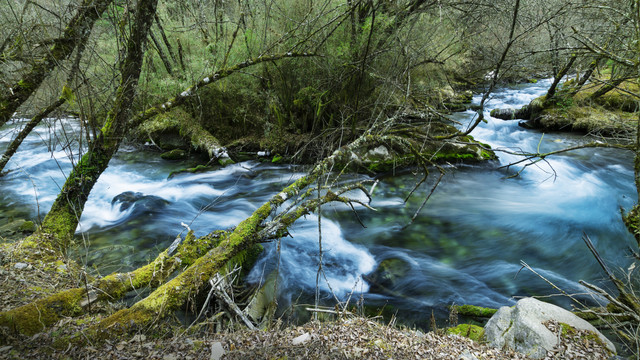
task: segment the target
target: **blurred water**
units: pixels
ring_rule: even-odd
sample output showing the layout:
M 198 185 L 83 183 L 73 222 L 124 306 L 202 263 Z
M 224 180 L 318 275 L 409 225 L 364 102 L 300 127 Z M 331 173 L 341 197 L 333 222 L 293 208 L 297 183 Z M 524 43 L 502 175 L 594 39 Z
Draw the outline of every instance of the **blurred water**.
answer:
M 629 266 L 626 248 L 634 243 L 620 220 L 619 208 L 630 208 L 637 196 L 633 183 L 632 155 L 611 149 L 586 149 L 549 158 L 524 170 L 518 178 L 505 178 L 520 168 L 497 169 L 520 158 L 500 152 L 498 161 L 475 166 L 447 167 L 447 175 L 414 223 L 405 228 L 433 183 L 424 184 L 405 205 L 404 199 L 420 175 L 409 172 L 384 179 L 376 188 L 372 205 L 378 209 L 376 213 L 360 207 L 357 211 L 366 228 L 362 227 L 348 207 L 325 205 L 322 218 L 323 264 L 325 274 L 318 279 L 322 298 L 331 305 L 334 295 L 343 299 L 353 292 L 356 298 L 362 295 L 365 304 L 396 309 L 403 320 L 425 327 L 432 310 L 444 317 L 445 307 L 453 303 L 497 307 L 514 303 L 513 297 L 554 293 L 548 284 L 525 270 L 518 274 L 522 259 L 569 292 L 581 292 L 580 279 L 599 283 L 604 276 L 581 240 L 583 230 L 589 234 L 601 254 L 614 268 Z M 91 192 L 78 228 L 78 239 L 84 245 L 78 256 L 102 273 L 129 269 L 152 258 L 170 245 L 185 223 L 199 235 L 235 226 L 265 201 L 305 173 L 303 168 L 255 162 L 247 162 L 200 174 L 181 174 L 168 178 L 170 172 L 196 164 L 191 161 L 162 161 L 156 153 L 126 147 L 120 150 Z M 72 165 L 84 147 L 77 135 L 80 126 L 73 118 L 59 121 L 50 120 L 29 136 L 9 165 L 13 172 L 0 179 L 0 213 L 37 219 L 48 211 Z M 315 290 L 318 270 L 318 217 L 312 214 L 296 223 L 289 237 L 281 240 L 279 257 L 277 243 L 265 244 L 265 251 L 249 275 L 248 281 L 260 284 L 275 268 L 279 269 L 280 305 L 285 306 L 310 300 Z M 491 118 L 488 110 L 497 107 L 519 107 L 545 92 L 550 80 L 498 90 L 487 105 L 486 122 L 473 131 L 474 137 L 496 148 L 551 151 L 590 140 L 580 136 L 544 133 L 519 128 L 516 121 L 504 121 Z M 385 259 L 398 259 L 404 264 L 403 275 L 382 289 L 362 280 L 361 274 L 369 274 Z M 0 130 L 0 149 L 6 148 L 12 136 L 26 120 L 18 119 Z M 454 114 L 458 121 L 471 122 L 473 111 Z M 131 191 L 129 200 L 113 202 L 115 197 Z

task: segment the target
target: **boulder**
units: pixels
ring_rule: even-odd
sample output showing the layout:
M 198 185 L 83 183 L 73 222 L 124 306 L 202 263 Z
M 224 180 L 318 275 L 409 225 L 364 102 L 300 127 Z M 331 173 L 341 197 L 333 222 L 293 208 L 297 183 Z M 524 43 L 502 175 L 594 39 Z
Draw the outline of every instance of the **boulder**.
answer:
M 173 150 L 163 153 L 160 155 L 162 159 L 167 160 L 180 160 L 185 159 L 189 156 L 188 155 L 186 151 L 181 149 L 173 149 Z
M 491 109 L 490 116 L 498 119 L 507 120 L 512 120 L 516 119 L 516 110 L 512 108 L 508 108 L 504 109 L 497 108 L 492 110 Z
M 531 105 L 526 105 L 519 109 L 508 108 L 504 109 L 498 109 L 498 108 L 491 110 L 490 115 L 495 118 L 505 120 L 515 120 L 519 119 L 524 120 L 530 120 L 532 116 L 534 109 Z
M 552 350 L 558 345 L 559 337 L 546 327 L 544 323 L 552 321 L 595 335 L 603 346 L 612 353 L 616 353 L 614 345 L 592 325 L 568 311 L 557 306 L 531 298 L 526 298 L 517 302 L 514 307 L 502 307 L 487 323 L 484 328 L 486 341 L 493 347 L 502 348 L 509 348 L 522 353 L 534 359 L 542 359 Z
M 149 213 L 156 212 L 167 206 L 170 202 L 160 197 L 153 195 L 144 195 L 143 193 L 130 191 L 126 191 L 114 197 L 111 203 L 113 205 L 120 202 L 120 211 L 124 211 L 132 207 L 134 208 L 133 212 L 137 215 L 144 213 Z
M 406 276 L 410 272 L 411 268 L 410 264 L 406 260 L 398 258 L 389 258 L 381 261 L 377 268 L 371 273 L 367 275 L 363 275 L 363 278 L 370 284 L 372 293 L 373 292 L 387 293 L 396 286 L 397 282 Z

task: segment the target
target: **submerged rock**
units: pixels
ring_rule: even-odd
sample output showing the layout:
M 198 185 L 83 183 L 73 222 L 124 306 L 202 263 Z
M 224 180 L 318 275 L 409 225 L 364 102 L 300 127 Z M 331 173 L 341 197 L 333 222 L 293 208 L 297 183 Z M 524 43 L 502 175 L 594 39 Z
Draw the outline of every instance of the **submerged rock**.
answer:
M 163 208 L 170 203 L 170 202 L 160 197 L 153 195 L 145 195 L 139 192 L 127 191 L 115 196 L 112 200 L 112 206 L 120 202 L 120 211 L 124 211 L 135 205 L 134 210 L 137 212 L 153 212 Z
M 557 306 L 531 298 L 526 298 L 517 302 L 514 307 L 503 307 L 489 320 L 484 329 L 487 342 L 494 347 L 512 349 L 535 359 L 543 359 L 549 351 L 553 351 L 559 344 L 559 337 L 544 324 L 553 321 L 572 329 L 585 331 L 597 339 L 598 343 L 611 353 L 615 353 L 615 346 L 592 325 L 568 311 Z
M 411 269 L 410 265 L 406 260 L 398 258 L 387 258 L 389 259 L 382 260 L 376 269 L 370 274 L 363 276 L 366 281 L 370 283 L 371 291 L 376 292 L 386 293 L 395 287 L 398 281 L 406 276 Z
M 188 156 L 186 151 L 181 149 L 173 149 L 173 150 L 163 153 L 160 155 L 162 159 L 167 160 L 179 160 L 186 159 Z

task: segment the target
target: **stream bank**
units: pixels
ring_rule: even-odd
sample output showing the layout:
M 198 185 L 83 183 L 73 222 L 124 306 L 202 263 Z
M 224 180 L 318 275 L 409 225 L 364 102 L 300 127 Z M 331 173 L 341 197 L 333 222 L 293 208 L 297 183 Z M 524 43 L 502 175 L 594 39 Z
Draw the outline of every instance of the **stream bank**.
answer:
M 541 168 L 530 167 L 517 179 L 505 179 L 513 170 L 496 169 L 496 164 L 445 166 L 447 173 L 426 206 L 412 224 L 406 226 L 432 187 L 433 179 L 419 188 L 406 204 L 404 200 L 421 174 L 409 171 L 398 171 L 380 179 L 372 205 L 378 212 L 356 208 L 364 229 L 347 206 L 324 206 L 322 226 L 326 279 L 320 282 L 321 301 L 328 304 L 352 294 L 374 309 L 398 314 L 398 321 L 423 328 L 428 327 L 431 308 L 440 324 L 446 323 L 450 304 L 473 304 L 496 308 L 513 303 L 513 296 L 549 294 L 549 286 L 532 274 L 518 271 L 522 259 L 569 292 L 585 291 L 576 281 L 582 279 L 604 285 L 598 265 L 581 242 L 582 230 L 590 233 L 603 257 L 614 266 L 628 267 L 625 249 L 633 243 L 620 220 L 618 208 L 630 208 L 636 197 L 630 155 L 613 149 L 587 149 L 549 159 Z M 77 242 L 84 245 L 75 256 L 102 274 L 136 268 L 169 246 L 186 225 L 200 235 L 234 226 L 273 194 L 303 175 L 305 167 L 249 161 L 202 173 L 183 173 L 168 177 L 171 172 L 198 164 L 191 159 L 167 161 L 133 147 L 123 147 L 94 187 L 77 231 Z M 61 123 L 52 122 L 26 141 L 24 150 L 10 164 L 15 171 L 3 178 L 3 204 L 26 211 L 28 218 L 37 221 L 39 212 L 46 212 L 71 165 L 68 152 L 75 148 L 52 142 L 53 155 L 41 146 L 44 137 L 74 127 L 73 120 Z M 304 322 L 308 316 L 294 310 L 312 299 L 317 271 L 317 215 L 310 215 L 291 230 L 291 237 L 282 240 L 279 251 L 276 243 L 265 244 L 265 251 L 247 277 L 249 283 L 259 285 L 275 268 L 279 268 L 278 289 L 279 314 L 291 320 Z M 474 137 L 496 149 L 519 147 L 528 151 L 538 148 L 555 149 L 587 141 L 584 137 L 559 134 L 545 134 L 520 128 L 516 123 L 494 119 L 487 114 L 487 122 L 473 132 Z M 549 82 L 544 81 L 497 90 L 489 107 L 522 106 L 545 92 Z M 381 290 L 360 278 L 392 260 L 402 265 L 397 276 Z M 453 115 L 463 126 L 474 118 L 471 110 Z M 519 157 L 499 152 L 498 164 L 507 165 Z M 125 206 L 117 199 L 127 192 L 140 193 Z M 374 179 L 370 174 L 351 175 L 363 179 Z M 560 297 L 552 301 L 567 305 Z

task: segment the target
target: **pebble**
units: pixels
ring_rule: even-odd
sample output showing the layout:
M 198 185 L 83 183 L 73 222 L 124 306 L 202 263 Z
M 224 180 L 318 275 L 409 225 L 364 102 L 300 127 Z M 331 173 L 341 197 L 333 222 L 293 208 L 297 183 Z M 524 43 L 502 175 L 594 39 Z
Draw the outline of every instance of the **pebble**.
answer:
M 15 263 L 14 268 L 19 270 L 26 269 L 31 265 L 25 263 L 19 262 L 17 263 Z
M 222 346 L 221 342 L 214 342 L 211 347 L 211 351 L 210 360 L 218 360 L 222 358 L 223 355 L 224 357 L 225 352 Z
M 134 336 L 133 337 L 131 341 L 134 342 L 144 342 L 146 340 L 146 336 L 142 334 L 138 334 Z
M 468 351 L 464 351 L 460 356 L 459 360 L 478 360 L 478 359 L 475 355 Z
M 310 338 L 310 334 L 309 333 L 305 333 L 297 337 L 292 340 L 292 343 L 294 346 L 297 345 L 307 342 Z

